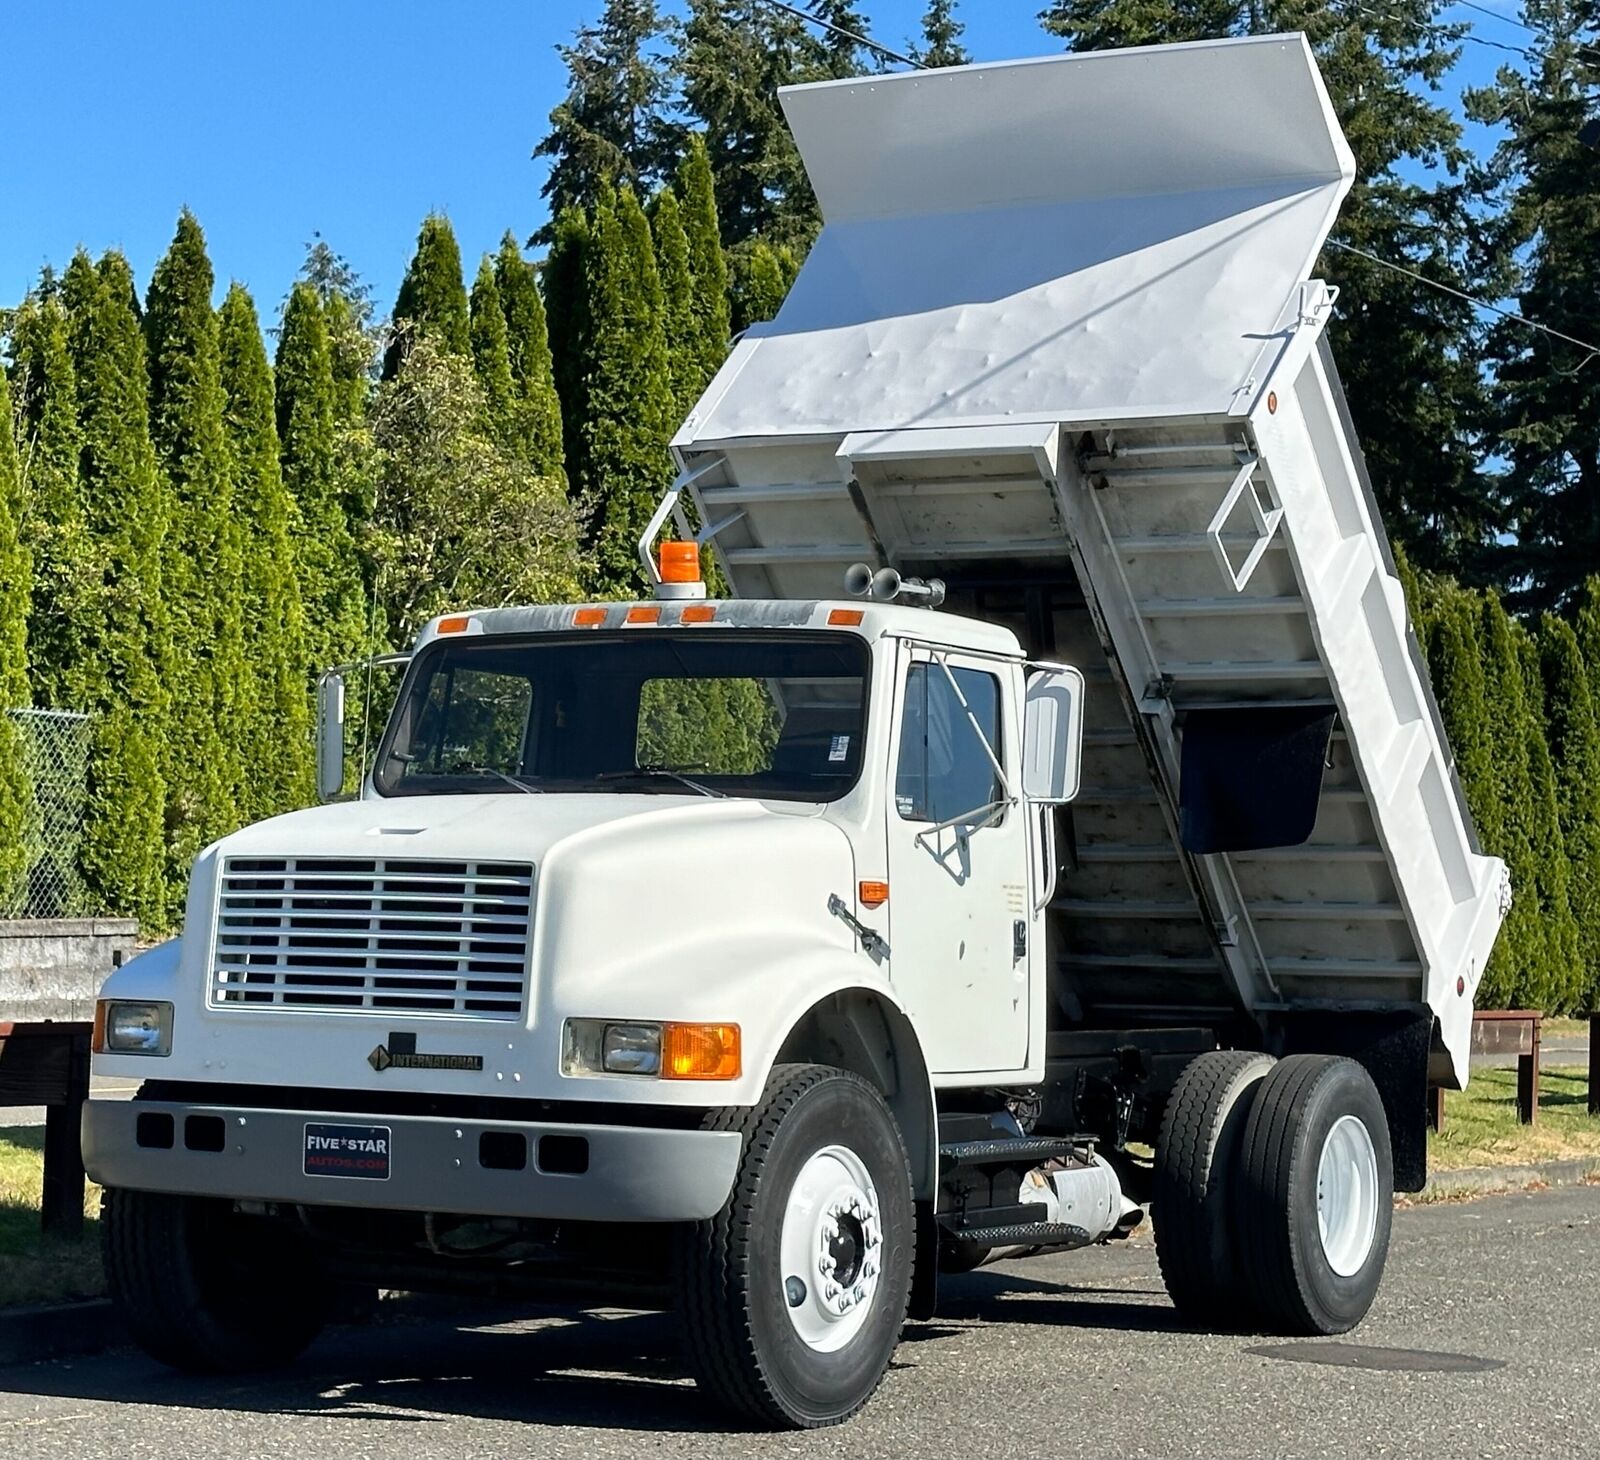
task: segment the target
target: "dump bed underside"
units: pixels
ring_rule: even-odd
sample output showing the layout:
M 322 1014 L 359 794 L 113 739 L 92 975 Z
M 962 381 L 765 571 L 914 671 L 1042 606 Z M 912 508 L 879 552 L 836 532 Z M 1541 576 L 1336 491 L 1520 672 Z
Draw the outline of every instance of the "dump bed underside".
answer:
M 1008 622 L 1033 653 L 1080 666 L 1089 685 L 1083 787 L 1063 826 L 1067 866 L 1053 905 L 1051 992 L 1057 1024 L 1101 1027 L 1273 1017 L 1273 1011 L 1431 1006 L 1454 1078 L 1464 1080 L 1472 996 L 1505 908 L 1503 866 L 1478 852 L 1323 335 L 1335 298 L 1307 275 L 1354 168 L 1303 37 L 1275 37 L 926 73 L 788 92 L 784 100 L 828 223 L 779 318 L 743 340 L 673 442 L 686 484 L 738 596 L 810 599 L 837 596 L 854 561 L 944 577 L 951 609 Z M 1219 841 L 1195 835 L 1185 757 L 1204 741 L 1235 803 L 1281 795 L 1271 774 L 1251 781 L 1252 727 L 1299 720 L 1320 725 L 1299 832 Z

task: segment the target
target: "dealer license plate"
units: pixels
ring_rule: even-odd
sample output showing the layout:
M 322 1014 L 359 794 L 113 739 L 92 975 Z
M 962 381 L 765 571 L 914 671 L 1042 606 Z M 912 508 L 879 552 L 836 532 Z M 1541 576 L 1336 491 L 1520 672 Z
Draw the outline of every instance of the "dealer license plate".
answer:
M 307 1123 L 304 1128 L 303 1172 L 309 1176 L 318 1176 L 386 1180 L 390 1176 L 391 1130 L 388 1126 L 377 1126 L 323 1123 Z

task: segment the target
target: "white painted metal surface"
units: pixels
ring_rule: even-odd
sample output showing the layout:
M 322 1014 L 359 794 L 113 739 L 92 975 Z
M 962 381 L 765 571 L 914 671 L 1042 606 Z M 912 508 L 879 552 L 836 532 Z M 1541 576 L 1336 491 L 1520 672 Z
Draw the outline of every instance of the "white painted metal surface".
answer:
M 797 88 L 784 99 L 825 214 L 825 228 L 779 318 L 744 338 L 673 442 L 703 522 L 724 522 L 716 549 L 737 595 L 753 598 L 828 598 L 855 561 L 946 578 L 952 608 L 1015 628 L 1030 653 L 1078 665 L 1086 674 L 1087 735 L 1069 859 L 1054 901 L 1052 1000 L 1069 1023 L 1224 1018 L 1231 1012 L 1430 1004 L 1440 1021 L 1441 1076 L 1464 1081 L 1472 996 L 1505 908 L 1504 866 L 1477 851 L 1323 337 L 1335 297 L 1308 274 L 1353 174 L 1351 160 L 1303 37 L 1289 36 L 1049 59 Z M 1199 706 L 1330 704 L 1338 718 L 1314 829 L 1306 845 L 1210 856 L 1184 851 L 1177 835 L 1184 719 Z

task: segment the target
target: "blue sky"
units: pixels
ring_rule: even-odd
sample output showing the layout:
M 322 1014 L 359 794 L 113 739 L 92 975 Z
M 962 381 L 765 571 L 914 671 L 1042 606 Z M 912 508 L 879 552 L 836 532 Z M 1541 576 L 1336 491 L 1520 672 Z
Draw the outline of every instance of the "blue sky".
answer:
M 423 214 L 438 208 L 452 217 L 471 273 L 479 252 L 494 248 L 507 226 L 525 238 L 542 220 L 542 169 L 529 156 L 566 84 L 555 46 L 600 12 L 604 0 L 495 0 L 453 5 L 417 0 L 208 0 L 59 0 L 29 4 L 0 4 L 0 65 L 8 124 L 0 153 L 0 304 L 20 299 L 46 261 L 63 268 L 76 246 L 124 249 L 143 288 L 183 205 L 194 209 L 207 233 L 220 290 L 234 277 L 251 287 L 266 319 L 273 320 L 314 233 L 320 232 L 371 284 L 382 308 L 392 300 Z M 1036 54 L 1056 48 L 1036 23 L 1041 0 L 965 0 L 966 41 L 978 60 Z M 926 0 L 862 0 L 876 38 L 898 50 L 914 35 Z M 1475 82 L 1509 56 L 1469 45 L 1460 70 Z M 1452 10 L 1488 37 L 1517 45 L 1527 37 L 1485 16 Z

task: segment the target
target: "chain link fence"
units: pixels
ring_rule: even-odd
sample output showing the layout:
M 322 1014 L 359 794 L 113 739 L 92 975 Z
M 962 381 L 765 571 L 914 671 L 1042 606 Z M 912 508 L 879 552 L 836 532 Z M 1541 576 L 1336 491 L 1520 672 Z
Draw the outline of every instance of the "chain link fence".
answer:
M 35 811 L 29 849 L 27 881 L 13 890 L 0 889 L 0 918 L 58 918 L 84 915 L 86 901 L 79 873 L 79 845 L 85 821 L 90 724 L 87 714 L 58 710 L 14 709 L 1 712 L 17 731 L 24 778 L 32 789 Z

